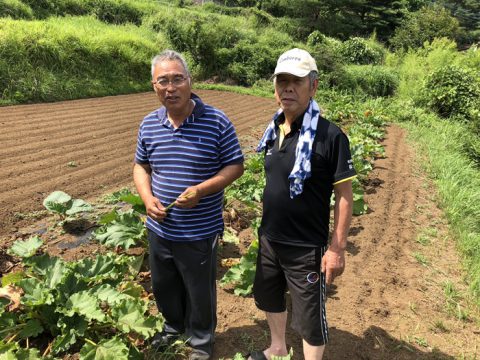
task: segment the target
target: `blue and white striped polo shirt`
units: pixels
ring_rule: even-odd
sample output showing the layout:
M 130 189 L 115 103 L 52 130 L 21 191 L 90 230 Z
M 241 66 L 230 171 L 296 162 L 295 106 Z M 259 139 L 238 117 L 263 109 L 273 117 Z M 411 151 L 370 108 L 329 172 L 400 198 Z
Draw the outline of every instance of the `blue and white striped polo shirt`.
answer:
M 141 124 L 139 129 L 135 162 L 141 164 L 149 164 L 152 170 L 152 194 L 159 199 L 164 206 L 170 205 L 187 188 L 198 184 L 212 177 L 221 169 L 226 166 L 243 162 L 243 155 L 233 125 L 224 113 L 213 107 L 203 103 L 199 97 L 192 93 L 192 99 L 196 102 L 192 113 L 179 128 L 175 129 L 168 120 L 165 107 L 162 107 L 146 116 Z M 175 241 L 188 241 L 203 240 L 223 231 L 223 190 L 202 198 L 196 207 L 189 209 L 181 209 L 175 206 L 169 209 L 166 218 L 160 223 L 148 217 L 146 227 L 165 239 Z

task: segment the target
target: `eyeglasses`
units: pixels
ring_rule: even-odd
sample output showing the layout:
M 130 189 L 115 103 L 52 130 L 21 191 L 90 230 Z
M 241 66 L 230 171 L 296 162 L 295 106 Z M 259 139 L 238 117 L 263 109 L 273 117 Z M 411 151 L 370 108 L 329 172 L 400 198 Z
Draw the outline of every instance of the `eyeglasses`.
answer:
M 174 78 L 169 79 L 165 77 L 158 77 L 156 81 L 152 81 L 152 83 L 157 85 L 161 88 L 166 88 L 170 83 L 174 86 L 179 86 L 183 85 L 188 78 L 184 76 L 180 75 L 176 76 L 172 77 Z

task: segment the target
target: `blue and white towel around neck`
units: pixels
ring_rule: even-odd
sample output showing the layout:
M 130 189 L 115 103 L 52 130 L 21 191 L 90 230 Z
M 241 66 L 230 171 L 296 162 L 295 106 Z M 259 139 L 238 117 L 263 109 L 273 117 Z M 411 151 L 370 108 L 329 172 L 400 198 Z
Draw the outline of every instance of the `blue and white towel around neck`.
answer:
M 290 186 L 290 199 L 302 194 L 304 181 L 311 176 L 311 161 L 312 147 L 316 132 L 320 111 L 318 104 L 312 99 L 311 99 L 307 110 L 304 115 L 300 134 L 295 153 L 295 163 L 289 176 Z M 275 120 L 282 114 L 283 110 L 279 109 L 276 113 L 264 133 L 256 150 L 258 153 L 264 150 L 268 141 L 276 139 Z

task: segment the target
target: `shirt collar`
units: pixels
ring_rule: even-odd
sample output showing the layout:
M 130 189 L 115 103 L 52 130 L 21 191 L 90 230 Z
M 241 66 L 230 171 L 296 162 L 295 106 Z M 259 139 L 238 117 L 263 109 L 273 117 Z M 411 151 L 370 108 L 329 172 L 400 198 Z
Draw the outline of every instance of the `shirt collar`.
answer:
M 205 105 L 199 96 L 193 93 L 191 93 L 190 99 L 194 101 L 195 105 L 191 115 L 186 119 L 185 123 L 194 123 L 195 119 L 200 117 L 204 114 L 205 110 Z M 157 116 L 159 121 L 161 125 L 172 126 L 168 120 L 166 108 L 163 106 L 157 110 Z
M 291 131 L 292 133 L 297 131 L 301 129 L 305 112 L 308 110 L 308 106 L 306 110 L 299 115 L 291 126 Z M 274 119 L 275 127 L 279 128 L 277 127 L 285 122 L 285 116 L 283 112 L 282 112 Z

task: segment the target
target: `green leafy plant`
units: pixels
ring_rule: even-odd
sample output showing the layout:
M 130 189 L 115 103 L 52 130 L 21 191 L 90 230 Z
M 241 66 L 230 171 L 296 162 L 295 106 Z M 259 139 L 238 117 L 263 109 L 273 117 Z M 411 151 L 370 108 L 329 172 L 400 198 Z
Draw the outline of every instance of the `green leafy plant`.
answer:
M 94 238 L 104 245 L 110 247 L 116 248 L 118 247 L 127 249 L 134 245 L 146 247 L 146 235 L 147 233 L 141 216 L 133 210 L 131 210 L 124 212 L 119 212 L 116 210 L 113 211 L 104 215 L 98 222 L 103 225 L 95 230 L 93 234 Z
M 43 244 L 43 242 L 39 236 L 31 236 L 28 240 L 24 241 L 20 240 L 15 241 L 8 251 L 9 254 L 19 256 L 17 257 L 27 258 L 33 256 L 37 251 Z
M 253 282 L 255 275 L 257 254 L 258 250 L 258 240 L 254 239 L 250 245 L 247 251 L 241 258 L 239 263 L 231 267 L 224 275 L 220 282 L 220 286 L 233 285 L 234 287 L 234 294 L 241 296 L 246 296 L 252 293 L 253 287 Z
M 23 258 L 24 274 L 13 281 L 9 289 L 15 289 L 20 296 L 20 304 L 15 311 L 9 311 L 2 301 L 0 308 L 0 346 L 0 356 L 15 356 L 12 358 L 24 358 L 25 352 L 22 348 L 27 344 L 40 346 L 44 356 L 62 354 L 74 347 L 80 347 L 80 357 L 86 359 L 109 358 L 112 354 L 121 359 L 126 359 L 133 354 L 141 354 L 134 339 L 148 339 L 162 329 L 163 321 L 161 316 L 148 315 L 148 301 L 141 298 L 143 288 L 133 281 L 142 259 L 116 254 L 107 254 L 70 262 L 44 254 L 36 256 L 30 256 L 39 246 L 38 241 L 27 241 L 16 245 L 12 252 Z M 49 346 L 35 341 L 39 336 L 47 337 Z M 38 358 L 38 349 L 26 354 L 34 358 Z
M 373 46 L 371 42 L 365 39 L 357 37 L 353 37 L 343 43 L 340 49 L 341 54 L 344 56 L 349 63 L 358 64 L 379 64 L 383 61 L 386 51 L 379 45 Z
M 46 209 L 50 212 L 59 215 L 62 220 L 62 223 L 73 219 L 73 216 L 79 213 L 84 212 L 89 212 L 93 210 L 92 206 L 83 200 L 81 199 L 72 199 L 72 197 L 66 193 L 61 191 L 54 191 L 44 199 L 43 204 Z
M 454 65 L 447 65 L 431 73 L 426 77 L 422 92 L 423 102 L 442 117 L 461 116 L 469 120 L 478 120 L 479 116 L 478 109 L 480 106 L 480 80 L 470 70 Z
M 265 177 L 263 169 L 263 154 L 257 154 L 249 156 L 245 163 L 245 172 L 240 178 L 227 188 L 225 192 L 225 196 L 227 203 L 232 200 L 238 200 L 248 205 L 255 206 L 262 201 L 263 190 L 265 185 Z

